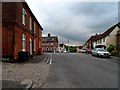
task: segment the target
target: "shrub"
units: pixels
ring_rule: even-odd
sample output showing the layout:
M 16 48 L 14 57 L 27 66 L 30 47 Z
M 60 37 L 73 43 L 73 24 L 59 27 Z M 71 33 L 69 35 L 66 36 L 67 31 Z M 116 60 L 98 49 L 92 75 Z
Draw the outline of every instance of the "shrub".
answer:
M 75 47 L 71 47 L 73 46 L 69 47 L 70 52 L 77 52 L 77 48 Z
M 113 45 L 109 45 L 108 49 L 107 47 L 108 52 L 112 53 L 111 52 L 115 49 L 115 46 Z
M 113 50 L 111 53 L 111 55 L 115 56 L 120 54 L 119 53 L 117 50 Z

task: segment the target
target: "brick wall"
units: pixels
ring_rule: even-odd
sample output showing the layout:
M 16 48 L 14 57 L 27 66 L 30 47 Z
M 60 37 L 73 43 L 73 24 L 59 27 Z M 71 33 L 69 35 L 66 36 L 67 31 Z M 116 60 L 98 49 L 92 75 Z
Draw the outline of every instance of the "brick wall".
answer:
M 46 51 L 47 47 L 49 50 L 50 51 L 52 51 L 56 50 L 57 52 L 58 48 L 58 42 L 52 42 L 53 44 L 52 46 L 51 43 L 47 42 L 42 44 L 45 44 L 42 46 L 44 51 Z M 51 50 L 51 49 L 52 49 L 53 50 Z
M 25 34 L 26 36 L 26 51 L 30 52 L 30 37 L 32 40 L 32 50 L 33 54 L 36 54 L 37 53 L 39 48 L 41 47 L 42 35 L 42 29 L 32 12 L 30 10 L 26 3 L 22 2 L 3 2 L 2 5 L 2 16 L 3 14 L 2 21 L 2 25 L 3 23 L 2 28 L 2 52 L 3 56 L 10 57 L 8 56 L 13 56 L 14 59 L 17 59 L 18 57 L 18 52 L 21 51 L 22 51 L 22 34 Z M 26 11 L 27 15 L 26 23 L 27 21 L 26 25 L 23 25 L 22 22 L 22 13 L 23 7 Z M 32 17 L 32 32 L 30 29 L 30 17 Z M 36 52 L 34 52 L 34 39 L 36 39 Z M 36 28 L 35 35 L 33 32 L 34 26 L 34 22 L 36 23 L 35 28 Z

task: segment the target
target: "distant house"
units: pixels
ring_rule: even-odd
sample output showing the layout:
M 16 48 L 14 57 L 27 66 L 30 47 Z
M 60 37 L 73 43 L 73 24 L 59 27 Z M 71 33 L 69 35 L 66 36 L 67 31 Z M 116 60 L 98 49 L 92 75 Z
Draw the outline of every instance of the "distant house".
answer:
M 118 27 L 120 27 L 120 23 L 117 24 L 111 27 L 103 33 L 98 35 L 96 34 L 95 36 L 91 36 L 86 42 L 84 46 L 86 46 L 86 48 L 88 48 L 92 49 L 99 46 L 99 47 L 103 47 L 106 48 L 111 44 L 115 46 L 117 46 L 117 40 L 116 42 L 117 39 L 116 34 L 117 36 L 117 32 L 120 28 Z
M 51 36 L 50 32 L 49 34 L 48 32 L 48 37 L 42 37 L 42 47 L 43 51 L 48 52 L 57 52 L 58 50 L 58 37 L 56 36 Z
M 117 49 L 120 53 L 120 29 L 117 33 Z
M 81 48 L 82 50 L 83 46 L 81 45 L 76 44 L 76 45 L 73 43 L 64 43 L 64 45 L 67 51 L 71 51 L 69 50 L 71 46 L 72 47 L 76 48 L 76 52 L 79 52 Z
M 59 49 L 57 50 L 61 53 L 65 51 L 66 53 L 65 45 L 63 44 L 59 44 Z
M 2 57 L 5 58 L 9 58 L 18 59 L 18 53 L 21 52 L 27 52 L 32 55 L 35 55 L 42 46 L 42 31 L 43 29 L 30 9 L 27 3 L 25 2 L 2 2 Z
M 87 49 L 91 49 L 95 48 L 96 44 L 94 43 L 97 42 L 98 39 L 100 38 L 101 34 L 97 34 L 93 36 L 92 36 L 88 39 L 83 47 L 84 49 L 89 48 Z

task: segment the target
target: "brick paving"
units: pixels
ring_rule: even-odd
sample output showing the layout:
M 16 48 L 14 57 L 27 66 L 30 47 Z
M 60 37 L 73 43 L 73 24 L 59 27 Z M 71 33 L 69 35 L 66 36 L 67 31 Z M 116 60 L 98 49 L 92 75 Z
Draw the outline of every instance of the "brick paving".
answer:
M 49 69 L 50 65 L 45 63 L 46 59 L 50 57 L 49 56 L 48 54 L 44 54 L 40 56 L 36 56 L 36 57 L 31 59 L 28 61 L 20 63 L 4 63 L 3 61 L 2 66 L 2 80 L 14 82 L 21 82 L 26 79 L 28 79 L 32 81 L 33 83 L 32 89 L 33 88 L 39 88 L 43 85 L 47 78 L 49 71 Z

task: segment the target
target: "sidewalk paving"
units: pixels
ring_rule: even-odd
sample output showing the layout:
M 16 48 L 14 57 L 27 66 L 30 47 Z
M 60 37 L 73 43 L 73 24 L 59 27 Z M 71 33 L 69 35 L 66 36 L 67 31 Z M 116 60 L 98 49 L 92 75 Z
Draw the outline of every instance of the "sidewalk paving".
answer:
M 33 85 L 32 84 L 32 88 L 39 88 L 43 85 L 46 80 L 48 76 L 49 70 L 50 65 L 45 63 L 46 61 L 50 56 L 48 54 L 44 54 L 42 55 L 37 56 L 34 58 L 30 59 L 27 61 L 20 63 L 4 63 L 3 61 L 2 66 L 2 78 L 3 84 L 1 85 L 5 88 L 18 88 L 16 87 L 20 88 L 19 87 L 23 88 L 27 86 L 25 85 L 21 85 L 21 83 L 22 81 L 28 79 L 26 80 L 31 80 Z M 10 84 L 8 85 L 6 87 L 6 84 Z
M 120 57 L 110 56 L 114 59 L 120 60 Z

